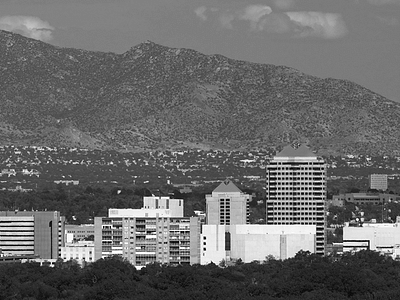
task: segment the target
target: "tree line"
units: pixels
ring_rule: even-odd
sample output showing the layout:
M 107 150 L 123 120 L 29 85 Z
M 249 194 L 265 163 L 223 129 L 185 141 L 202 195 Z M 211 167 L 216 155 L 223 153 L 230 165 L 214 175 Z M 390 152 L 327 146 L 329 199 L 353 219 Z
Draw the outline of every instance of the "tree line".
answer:
M 87 186 L 86 188 L 81 186 L 71 187 L 60 185 L 50 187 L 37 190 L 33 190 L 29 192 L 15 192 L 4 190 L 0 192 L 0 211 L 7 210 L 24 210 L 28 211 L 35 210 L 60 211 L 62 215 L 66 217 L 67 224 L 83 224 L 92 223 L 95 216 L 108 216 L 108 208 L 141 208 L 143 203 L 143 196 L 160 195 L 169 195 L 173 198 L 185 199 L 185 216 L 194 216 L 194 210 L 205 210 L 205 194 L 211 191 L 201 189 L 195 190 L 189 194 L 182 194 L 175 188 L 171 186 L 167 186 L 157 189 L 150 189 L 143 187 L 95 187 Z
M 262 263 L 256 262 L 244 264 L 239 261 L 235 266 L 221 267 L 215 264 L 191 266 L 187 265 L 169 266 L 157 264 L 151 264 L 139 270 L 125 260 L 117 256 L 98 260 L 81 268 L 73 261 L 66 262 L 58 261 L 54 268 L 33 263 L 14 264 L 0 264 L 0 299 L 136 299 L 140 300 L 163 299 L 264 299 L 302 300 L 381 299 L 398 299 L 400 295 L 400 262 L 371 251 L 363 251 L 353 254 L 331 257 L 322 257 L 301 250 L 294 258 L 283 260 L 268 258 Z

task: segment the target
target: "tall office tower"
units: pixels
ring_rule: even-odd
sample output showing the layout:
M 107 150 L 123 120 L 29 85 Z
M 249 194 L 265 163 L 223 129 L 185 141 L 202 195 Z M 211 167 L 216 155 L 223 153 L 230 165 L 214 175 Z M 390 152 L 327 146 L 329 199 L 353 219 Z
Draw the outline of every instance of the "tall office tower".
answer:
M 54 211 L 0 211 L 0 249 L 4 255 L 13 256 L 38 256 L 43 259 L 57 259 L 61 254 L 61 247 L 64 246 L 64 235 L 65 217 L 61 216 L 60 212 Z
M 303 145 L 296 149 L 288 146 L 269 161 L 266 170 L 266 212 L 267 224 L 286 225 L 298 224 L 301 225 L 316 225 L 316 246 L 315 253 L 324 255 L 325 247 L 325 222 L 326 180 L 326 166 L 324 160 L 310 151 L 306 146 Z
M 387 174 L 371 174 L 368 176 L 369 180 L 369 185 L 370 189 L 373 189 L 385 191 L 388 189 L 388 181 Z
M 249 203 L 251 200 L 251 195 L 245 194 L 235 185 L 229 180 L 225 180 L 213 191 L 211 195 L 206 195 L 206 223 L 209 225 L 228 225 L 249 224 Z

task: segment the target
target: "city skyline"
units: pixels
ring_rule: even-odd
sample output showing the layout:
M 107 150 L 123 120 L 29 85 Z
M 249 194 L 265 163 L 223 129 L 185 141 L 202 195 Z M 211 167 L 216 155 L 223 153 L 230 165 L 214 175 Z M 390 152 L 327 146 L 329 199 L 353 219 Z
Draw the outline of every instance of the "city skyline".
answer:
M 129 1 L 125 0 L 111 1 L 88 0 L 84 1 L 37 0 L 28 2 L 24 0 L 5 0 L 0 5 L 0 29 L 12 31 L 59 46 L 122 53 L 129 50 L 129 48 L 147 40 L 171 47 L 182 48 L 191 48 L 206 54 L 220 54 L 235 59 L 293 67 L 311 75 L 351 80 L 394 101 L 400 101 L 400 88 L 398 84 L 400 73 L 397 67 L 400 62 L 400 22 L 398 17 L 400 10 L 400 0 L 342 0 L 338 1 L 294 0 L 247 1 L 171 0 Z

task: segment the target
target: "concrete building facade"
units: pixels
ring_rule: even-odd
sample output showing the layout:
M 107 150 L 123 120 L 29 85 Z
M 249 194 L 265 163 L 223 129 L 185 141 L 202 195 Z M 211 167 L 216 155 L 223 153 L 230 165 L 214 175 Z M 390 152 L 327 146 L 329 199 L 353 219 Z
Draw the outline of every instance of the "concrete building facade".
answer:
M 143 199 L 143 209 L 149 209 L 153 210 L 162 209 L 166 210 L 170 212 L 171 216 L 179 217 L 183 217 L 184 209 L 183 204 L 183 200 L 181 199 L 172 199 L 171 200 L 169 196 L 159 196 L 161 197 L 153 196 L 145 196 Z
M 94 225 L 92 224 L 86 224 L 78 225 L 70 224 L 66 224 L 65 227 L 65 235 L 66 233 L 65 242 L 68 243 L 72 243 L 73 241 L 77 241 L 82 240 L 92 235 L 94 235 Z
M 95 217 L 95 260 L 114 255 L 119 255 L 126 259 L 138 268 L 141 268 L 149 263 L 156 262 L 168 264 L 196 264 L 200 262 L 199 242 L 200 230 L 200 220 L 196 217 L 186 218 L 168 217 L 170 216 L 158 217 Z
M 368 177 L 370 190 L 371 189 L 386 191 L 388 188 L 388 178 L 387 174 L 370 174 Z
M 24 255 L 32 255 L 44 259 L 57 259 L 61 254 L 61 248 L 64 244 L 65 217 L 61 216 L 60 212 L 54 211 L 0 211 L 0 249 L 3 255 L 9 255 L 13 256 Z
M 251 195 L 245 194 L 230 180 L 225 180 L 213 191 L 211 195 L 206 195 L 206 223 L 210 225 L 224 225 L 247 224 L 249 223 L 249 203 L 251 200 Z
M 108 217 L 125 217 L 130 218 L 134 217 L 143 218 L 168 217 L 184 217 L 184 201 L 181 199 L 170 199 L 170 197 L 161 197 L 151 196 L 149 197 L 144 197 L 143 202 L 143 207 L 140 209 L 133 209 L 129 208 L 123 209 L 110 208 L 108 211 Z
M 79 241 L 75 243 L 66 243 L 64 247 L 61 247 L 61 255 L 60 257 L 65 261 L 73 260 L 77 261 L 77 263 L 84 267 L 85 263 L 89 263 L 94 262 L 95 252 L 94 242 L 92 241 Z
M 333 200 L 338 201 L 345 201 L 351 203 L 364 205 L 362 204 L 372 204 L 376 205 L 393 201 L 397 201 L 400 200 L 400 197 L 396 195 L 392 194 L 376 193 L 344 193 L 346 194 L 335 195 L 333 196 Z
M 294 257 L 297 252 L 301 250 L 315 253 L 316 225 L 305 225 L 301 226 L 293 225 L 267 225 L 245 224 L 243 225 L 229 225 L 229 232 L 226 231 L 226 225 L 204 225 L 202 229 L 201 239 L 201 264 L 207 264 L 212 262 L 216 264 L 223 260 L 227 261 L 240 259 L 246 263 L 254 261 L 262 261 L 271 255 L 277 259 L 285 259 Z
M 266 216 L 267 224 L 274 225 L 316 225 L 316 253 L 324 256 L 325 246 L 325 229 L 326 219 L 325 212 L 326 190 L 326 166 L 324 160 L 313 153 L 305 146 L 303 145 L 296 149 L 288 146 L 270 160 L 266 168 Z
M 395 256 L 393 258 L 399 259 L 400 251 L 399 253 L 400 243 L 400 223 L 363 223 L 362 226 L 351 226 L 348 223 L 343 229 L 343 252 L 354 252 L 362 250 L 368 250 L 377 251 L 383 254 Z

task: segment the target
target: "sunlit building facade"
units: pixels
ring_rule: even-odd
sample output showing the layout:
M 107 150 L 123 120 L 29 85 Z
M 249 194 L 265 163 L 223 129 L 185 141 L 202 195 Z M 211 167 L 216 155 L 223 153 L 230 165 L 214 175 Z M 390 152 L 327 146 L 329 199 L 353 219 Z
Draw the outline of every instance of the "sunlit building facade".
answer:
M 386 191 L 388 188 L 388 178 L 387 174 L 370 174 L 368 177 L 370 190 L 371 189 Z
M 206 223 L 210 225 L 214 224 L 217 225 L 224 225 L 249 224 L 249 203 L 251 200 L 251 195 L 245 194 L 230 180 L 226 180 L 213 190 L 212 194 L 206 196 Z
M 148 197 L 145 201 L 142 209 L 109 209 L 108 217 L 95 217 L 95 259 L 116 255 L 122 256 L 138 268 L 140 268 L 150 263 L 157 262 L 163 264 L 198 264 L 200 261 L 200 219 L 197 217 L 183 217 L 183 199 L 152 198 Z
M 270 160 L 266 168 L 266 216 L 267 224 L 274 225 L 316 225 L 316 253 L 324 256 L 325 246 L 325 225 L 326 221 L 325 214 L 326 188 L 326 168 L 325 161 L 313 153 L 304 144 L 296 149 L 288 146 Z
M 380 252 L 382 254 L 391 256 L 395 259 L 400 259 L 400 218 L 394 223 L 365 223 L 355 226 L 350 226 L 353 225 L 347 222 L 343 228 L 343 252 L 355 252 L 363 250 L 368 250 Z
M 218 264 L 223 260 L 226 262 L 235 261 L 239 259 L 246 263 L 257 261 L 263 262 L 267 257 L 273 257 L 276 259 L 287 259 L 293 257 L 301 250 L 315 253 L 315 248 L 316 226 L 310 225 L 269 225 L 246 224 L 242 225 L 204 225 L 202 229 L 201 239 L 201 264 L 208 264 L 212 262 Z M 225 227 L 229 227 L 229 235 L 227 232 Z

